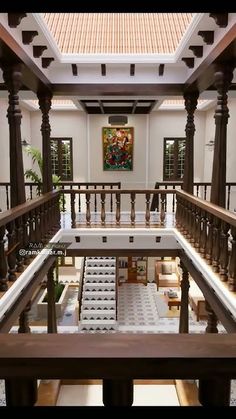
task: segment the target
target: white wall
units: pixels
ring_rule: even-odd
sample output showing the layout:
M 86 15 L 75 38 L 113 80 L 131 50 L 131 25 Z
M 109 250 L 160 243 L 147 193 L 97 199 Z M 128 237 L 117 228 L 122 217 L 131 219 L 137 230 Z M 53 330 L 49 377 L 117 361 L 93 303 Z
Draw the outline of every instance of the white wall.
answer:
M 149 164 L 149 186 L 153 188 L 155 182 L 163 180 L 163 141 L 165 137 L 185 137 L 186 111 L 157 111 L 150 114 L 150 133 Z M 202 181 L 203 177 L 204 163 L 204 153 L 205 131 L 205 112 L 196 111 L 195 116 L 195 128 L 196 128 L 194 140 L 194 181 Z
M 87 155 L 86 124 L 86 115 L 80 111 L 50 111 L 51 137 L 71 137 L 73 145 L 73 181 L 87 182 Z M 40 111 L 31 112 L 32 145 L 42 151 L 42 138 L 40 129 L 42 121 L 41 113 Z

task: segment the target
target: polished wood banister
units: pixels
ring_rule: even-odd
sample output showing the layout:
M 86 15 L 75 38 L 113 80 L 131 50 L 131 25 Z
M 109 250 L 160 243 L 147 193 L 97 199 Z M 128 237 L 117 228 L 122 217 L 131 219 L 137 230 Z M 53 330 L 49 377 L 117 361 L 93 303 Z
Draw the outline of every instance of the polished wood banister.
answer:
M 163 194 L 163 195 L 168 194 L 172 194 L 176 192 L 176 190 L 172 189 L 167 190 L 147 189 L 122 189 L 116 190 L 110 189 L 104 190 L 106 189 L 86 189 L 82 190 L 73 189 L 69 190 L 63 190 L 63 193 L 72 194 L 84 194 L 87 192 L 91 194 L 121 194 L 119 195 L 126 194 L 132 194 L 130 193 L 139 194 L 145 194 L 147 193 L 160 195 Z
M 0 335 L 0 378 L 13 378 L 28 377 L 57 379 L 62 378 L 91 378 L 124 379 L 129 378 L 136 379 L 163 378 L 161 379 L 177 378 L 181 379 L 218 377 L 225 378 L 236 378 L 236 357 L 235 336 L 231 334 L 180 334 L 159 334 L 155 335 L 131 334 L 113 334 L 82 335 L 78 334 L 26 335 Z
M 211 203 L 200 198 L 196 197 L 181 190 L 181 191 L 176 190 L 176 195 L 181 197 L 185 199 L 189 202 L 195 205 L 213 215 L 235 227 L 236 227 L 236 215 L 235 215 L 231 212 L 217 205 Z
M 59 195 L 59 191 L 54 190 L 54 191 L 45 194 L 37 198 L 35 198 L 22 204 L 17 206 L 2 213 L 0 213 L 0 226 L 3 226 L 17 218 L 30 211 L 49 201 L 53 198 L 55 198 Z

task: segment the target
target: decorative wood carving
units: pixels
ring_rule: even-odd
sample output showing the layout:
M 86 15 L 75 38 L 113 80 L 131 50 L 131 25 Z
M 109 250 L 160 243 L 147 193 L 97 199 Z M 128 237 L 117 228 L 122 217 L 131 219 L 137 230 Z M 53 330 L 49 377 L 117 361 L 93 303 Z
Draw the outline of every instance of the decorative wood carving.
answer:
M 214 31 L 200 31 L 199 30 L 198 35 L 202 37 L 204 42 L 208 45 L 212 45 L 214 42 Z
M 33 48 L 33 55 L 35 58 L 39 58 L 47 48 L 47 46 L 43 45 L 34 45 Z
M 160 64 L 159 67 L 159 76 L 163 76 L 164 72 L 164 64 Z
M 22 31 L 22 40 L 23 44 L 29 45 L 32 41 L 33 41 L 34 37 L 38 35 L 38 31 Z
M 179 333 L 188 333 L 189 331 L 189 321 L 188 306 L 189 296 L 188 296 L 190 284 L 189 283 L 189 273 L 182 261 L 181 260 L 180 265 L 182 270 L 181 291 L 181 307 L 179 325 Z
M 11 207 L 15 207 L 15 206 L 25 202 L 26 198 L 25 197 L 24 174 L 23 163 L 21 139 L 21 119 L 22 117 L 19 105 L 19 99 L 18 92 L 22 85 L 22 64 L 16 63 L 11 64 L 7 62 L 2 62 L 1 65 L 3 72 L 3 78 L 9 93 L 8 101 L 9 99 L 9 105 L 7 115 L 9 125 L 10 147 L 10 174 L 11 192 Z
M 72 72 L 73 76 L 77 76 L 78 74 L 78 69 L 76 64 L 72 64 L 71 67 L 72 65 Z
M 233 70 L 236 64 L 224 63 L 219 63 L 215 65 L 214 84 L 218 93 L 217 100 L 217 104 L 214 117 L 215 119 L 215 139 L 214 154 L 212 176 L 212 180 L 211 195 L 210 199 L 212 203 L 225 207 L 226 201 L 226 193 L 225 189 L 226 179 L 226 156 L 227 134 L 227 126 L 229 114 L 227 103 L 227 93 L 233 78 Z
M 42 67 L 44 68 L 48 68 L 52 61 L 54 61 L 54 58 L 52 57 L 44 57 L 40 60 L 42 60 Z
M 12 28 L 16 28 L 20 23 L 23 18 L 27 16 L 27 14 L 25 13 L 8 13 L 8 25 Z
M 134 76 L 135 74 L 135 64 L 131 64 L 130 67 L 130 76 Z
M 185 108 L 187 112 L 187 121 L 185 129 L 186 134 L 185 157 L 184 169 L 183 184 L 183 190 L 189 193 L 193 194 L 194 170 L 193 165 L 194 167 L 194 136 L 195 130 L 194 117 L 194 113 L 196 109 L 199 95 L 199 92 L 194 92 L 184 94 L 185 104 Z
M 209 16 L 213 18 L 218 26 L 221 28 L 223 28 L 227 27 L 228 23 L 228 13 L 210 13 Z
M 184 57 L 183 59 L 182 57 L 182 62 L 183 60 L 188 68 L 193 68 L 194 66 L 194 58 L 190 57 Z
M 106 64 L 101 64 L 101 74 L 102 76 L 106 76 Z
M 188 47 L 190 48 L 188 49 L 192 50 L 195 56 L 195 57 L 200 58 L 203 56 L 203 46 L 192 45 Z
M 52 177 L 51 158 L 50 135 L 51 129 L 49 119 L 49 112 L 51 108 L 52 93 L 48 91 L 47 92 L 41 91 L 43 92 L 38 92 L 39 106 L 42 113 L 42 122 L 41 127 L 42 139 L 43 161 L 43 193 L 45 193 L 53 190 Z

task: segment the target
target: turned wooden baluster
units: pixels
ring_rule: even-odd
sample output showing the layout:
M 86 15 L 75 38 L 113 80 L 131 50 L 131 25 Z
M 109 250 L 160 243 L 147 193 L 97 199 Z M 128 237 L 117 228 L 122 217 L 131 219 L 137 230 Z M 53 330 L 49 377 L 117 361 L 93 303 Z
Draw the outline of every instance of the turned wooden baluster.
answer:
M 31 331 L 30 327 L 29 326 L 29 321 L 28 314 L 31 308 L 31 301 L 29 301 L 26 306 L 25 308 L 21 313 L 19 317 L 19 324 L 18 333 L 30 333 Z
M 7 236 L 8 240 L 8 254 L 7 258 L 8 262 L 8 280 L 11 281 L 15 281 L 16 277 L 16 251 L 15 249 L 16 245 L 15 228 L 15 224 L 13 220 L 12 222 L 8 223 L 6 227 L 8 232 Z
M 206 212 L 203 210 L 201 210 L 201 215 L 200 219 L 201 225 L 200 242 L 200 253 L 204 258 L 206 249 L 207 233 L 207 225 Z
M 228 266 L 229 258 L 228 241 L 229 233 L 228 235 L 229 228 L 229 224 L 223 221 L 221 221 L 221 225 L 220 242 L 220 274 L 222 281 L 227 282 L 228 278 Z
M 119 226 L 120 226 L 120 192 L 116 192 L 116 225 Z
M 25 249 L 24 250 L 23 241 L 23 232 L 22 217 L 18 217 L 15 222 L 16 228 L 16 240 L 18 244 L 17 247 L 16 253 L 16 257 L 17 263 L 16 261 L 17 268 L 17 272 L 23 272 L 24 268 L 23 267 L 23 261 L 24 256 L 22 256 L 23 253 Z
M 105 224 L 105 220 L 106 216 L 105 211 L 105 193 L 101 193 L 101 223 L 103 227 Z
M 180 229 L 181 221 L 180 213 L 181 215 L 180 206 L 181 206 L 179 197 L 177 195 L 176 198 L 176 207 L 175 220 L 176 226 L 179 230 Z
M 5 237 L 5 226 L 1 226 L 3 227 L 0 227 L 0 291 L 6 291 L 8 288 L 6 276 L 7 276 L 7 263 L 4 246 L 5 242 L 4 235 Z
M 90 193 L 86 193 L 86 224 L 89 226 L 91 226 L 91 220 L 90 205 Z
M 214 218 L 213 223 L 213 240 L 212 263 L 213 271 L 217 273 L 218 271 L 219 273 L 219 267 L 220 249 L 220 230 L 219 225 L 220 227 L 220 221 L 218 218 Z
M 47 306 L 48 304 L 47 317 L 47 332 L 50 333 L 57 333 L 56 309 L 55 302 L 56 304 L 55 297 L 55 285 L 54 278 L 55 262 L 50 268 L 47 274 L 47 291 L 48 299 Z
M 181 260 L 180 265 L 182 270 L 181 291 L 181 307 L 179 325 L 179 333 L 188 333 L 189 331 L 189 313 L 188 309 L 189 293 L 189 286 L 190 288 L 189 279 L 189 273 L 184 265 Z
M 217 317 L 215 313 L 212 309 L 210 305 L 206 299 L 205 303 L 205 307 L 207 312 L 208 319 L 207 317 L 207 326 L 205 332 L 208 333 L 218 333 L 218 331 L 217 327 L 218 321 Z
M 188 201 L 184 200 L 183 203 L 183 228 L 182 233 L 185 237 L 187 235 L 188 231 L 188 203 L 189 205 Z
M 230 291 L 236 291 L 236 227 L 231 227 L 231 229 L 232 241 L 231 239 L 232 246 L 230 258 L 229 267 L 229 287 Z
M 94 210 L 96 214 L 97 212 L 97 195 L 95 192 L 94 197 Z M 97 188 L 97 187 L 95 184 L 94 187 L 95 191 Z
M 71 227 L 74 228 L 76 227 L 76 221 L 75 223 L 76 218 L 75 209 L 75 194 L 73 191 L 71 194 L 71 201 L 70 199 L 71 207 Z
M 131 221 L 131 225 L 134 226 L 135 224 L 135 193 L 133 192 L 132 191 L 130 195 L 131 199 L 131 213 L 130 217 Z
M 160 219 L 161 225 L 164 225 L 165 219 L 165 195 L 163 194 L 160 195 L 161 202 L 161 206 Z
M 41 207 L 37 207 L 35 210 L 35 240 L 36 242 L 40 242 L 41 236 L 40 238 L 41 225 L 40 208 Z
M 206 259 L 208 264 L 211 265 L 212 261 L 212 257 L 213 241 L 213 216 L 209 213 L 207 213 L 207 227 L 208 232 L 207 232 L 206 251 Z
M 188 226 L 186 238 L 190 241 L 190 240 L 192 233 L 192 205 L 189 201 L 188 205 L 187 214 L 187 222 Z
M 190 233 L 190 243 L 194 244 L 195 240 L 195 220 L 196 212 L 196 208 L 194 204 L 191 204 L 191 216 Z
M 56 216 L 55 223 L 56 221 L 56 231 L 61 228 L 61 220 L 60 203 L 60 196 L 58 195 L 55 199 Z
M 30 211 L 29 218 L 29 242 L 31 242 L 31 243 L 35 241 L 35 210 L 31 210 L 33 211 Z
M 23 218 L 23 246 L 26 250 L 28 248 L 29 240 L 29 214 L 24 214 L 22 218 Z M 26 253 L 24 257 L 24 265 L 29 265 L 30 261 L 30 256 Z
M 79 192 L 78 197 L 78 210 L 80 214 L 81 211 L 81 196 Z M 78 189 L 80 190 L 80 185 L 78 185 Z
M 150 226 L 150 193 L 146 193 L 146 207 L 145 218 L 146 226 Z
M 195 240 L 194 245 L 197 251 L 199 250 L 200 244 L 201 225 L 200 209 L 197 206 L 196 208 L 196 212 L 195 217 L 196 221 L 195 228 Z
M 113 193 L 111 193 L 110 196 L 110 211 L 112 214 L 113 210 Z M 111 190 L 113 189 L 113 185 L 110 186 Z

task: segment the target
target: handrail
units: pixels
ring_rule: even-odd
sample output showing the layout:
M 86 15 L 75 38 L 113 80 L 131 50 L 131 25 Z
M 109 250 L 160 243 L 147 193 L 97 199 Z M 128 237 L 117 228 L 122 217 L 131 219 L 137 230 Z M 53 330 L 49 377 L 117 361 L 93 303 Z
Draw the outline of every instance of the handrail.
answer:
M 12 221 L 26 213 L 49 201 L 53 198 L 57 197 L 59 195 L 59 191 L 53 191 L 45 194 L 37 198 L 35 198 L 6 211 L 2 213 L 0 213 L 0 227 L 4 226 L 8 223 Z
M 72 194 L 87 194 L 85 193 L 92 194 L 132 194 L 130 193 L 139 194 L 144 194 L 148 193 L 153 194 L 172 194 L 176 192 L 176 190 L 172 189 L 167 190 L 147 189 L 121 189 L 117 190 L 109 189 L 106 190 L 102 189 L 83 189 L 85 190 L 69 189 L 71 190 L 66 190 L 62 191 L 65 193 Z
M 236 351 L 234 334 L 159 334 L 155 335 L 149 334 L 115 334 L 74 334 L 70 335 L 58 334 L 36 335 L 32 334 L 0 335 L 0 377 L 5 379 L 12 378 L 41 378 L 45 379 L 74 378 L 136 379 L 164 379 L 177 378 L 181 379 L 218 377 L 222 378 L 236 378 Z
M 236 227 L 236 215 L 235 215 L 231 212 L 219 206 L 187 193 L 181 190 L 181 191 L 176 190 L 175 192 L 177 196 L 183 197 L 184 198 L 189 202 L 208 212 L 224 221 L 229 224 L 235 227 Z

